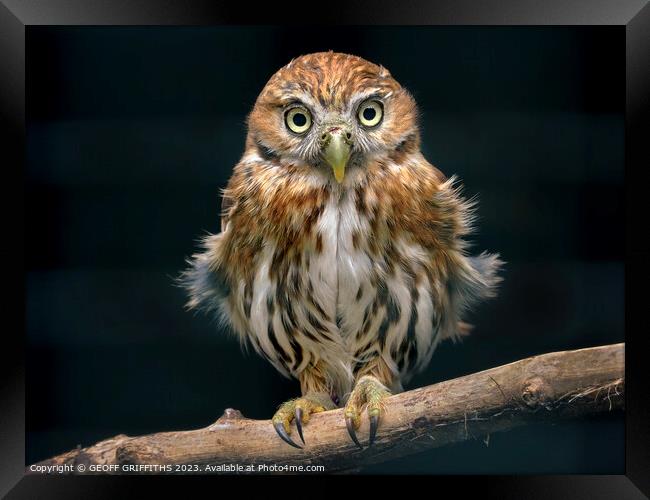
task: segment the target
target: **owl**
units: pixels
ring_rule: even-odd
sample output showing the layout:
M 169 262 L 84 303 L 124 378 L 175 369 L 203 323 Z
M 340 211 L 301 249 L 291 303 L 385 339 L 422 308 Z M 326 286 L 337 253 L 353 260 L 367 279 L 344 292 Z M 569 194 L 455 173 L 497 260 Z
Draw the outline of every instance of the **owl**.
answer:
M 352 55 L 328 52 L 305 55 L 294 59 L 274 74 L 260 93 L 248 117 L 245 150 L 223 193 L 220 233 L 207 236 L 180 279 L 189 292 L 188 307 L 216 315 L 243 342 L 269 361 L 280 373 L 300 380 L 301 396 L 280 405 L 271 420 L 279 436 L 290 445 L 301 448 L 290 436 L 293 422 L 304 445 L 303 427 L 312 414 L 344 405 L 344 419 L 352 442 L 362 447 L 356 435 L 362 418 L 369 418 L 369 447 L 375 440 L 385 398 L 403 389 L 403 384 L 428 364 L 436 347 L 443 339 L 457 339 L 468 331 L 462 315 L 479 300 L 494 295 L 501 263 L 496 254 L 469 255 L 466 238 L 471 230 L 473 204 L 462 197 L 454 177 L 447 178 L 421 155 L 417 106 L 412 96 L 381 66 Z

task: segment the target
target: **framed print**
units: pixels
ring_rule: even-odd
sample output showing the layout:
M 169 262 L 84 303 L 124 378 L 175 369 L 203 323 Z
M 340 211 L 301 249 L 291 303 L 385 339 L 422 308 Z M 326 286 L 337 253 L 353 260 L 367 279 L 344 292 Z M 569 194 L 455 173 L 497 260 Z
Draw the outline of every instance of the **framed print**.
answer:
M 315 22 L 292 21 L 270 8 L 210 2 L 60 2 L 2 2 L 3 122 L 12 199 L 8 209 L 18 299 L 7 308 L 17 321 L 7 342 L 5 470 L 2 487 L 8 498 L 90 495 L 92 481 L 108 485 L 128 475 L 345 476 L 409 475 L 503 498 L 590 497 L 642 498 L 650 489 L 647 478 L 648 445 L 642 298 L 647 268 L 643 168 L 647 163 L 650 7 L 643 0 L 618 3 L 538 2 L 458 2 L 358 3 L 325 9 Z

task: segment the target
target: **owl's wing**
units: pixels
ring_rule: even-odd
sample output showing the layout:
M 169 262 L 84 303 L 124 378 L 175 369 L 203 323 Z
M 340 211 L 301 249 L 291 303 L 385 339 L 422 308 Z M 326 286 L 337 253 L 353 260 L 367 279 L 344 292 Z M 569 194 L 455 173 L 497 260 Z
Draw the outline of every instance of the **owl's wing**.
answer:
M 465 334 L 467 325 L 462 322 L 464 313 L 482 299 L 494 296 L 498 284 L 502 279 L 498 273 L 503 264 L 498 255 L 485 252 L 472 256 L 467 251 L 468 243 L 463 239 L 472 232 L 472 223 L 477 202 L 473 200 L 468 201 L 463 198 L 455 177 L 447 179 L 435 168 L 431 174 L 439 183 L 432 198 L 431 208 L 423 218 L 431 217 L 424 225 L 437 228 L 439 234 L 446 235 L 435 237 L 435 245 L 429 245 L 432 267 L 444 266 L 447 272 L 443 273 L 448 281 L 440 289 L 445 290 L 446 296 L 439 306 L 444 309 L 439 316 L 447 318 L 441 326 L 441 339 L 446 338 L 457 339 Z
M 220 227 L 222 232 L 226 231 L 231 215 L 236 207 L 236 201 L 232 196 L 228 196 L 224 193 L 222 196 L 221 210 L 220 221 Z
M 244 161 L 240 161 L 233 169 L 233 172 L 225 189 L 221 191 L 222 196 L 220 217 L 221 231 L 225 232 L 232 217 L 236 212 L 239 206 L 246 194 L 250 186 L 250 180 L 252 175 L 251 165 Z
M 230 221 L 238 206 L 240 193 L 237 187 L 242 184 L 240 163 L 235 168 L 226 188 L 222 190 L 222 195 L 220 221 L 221 232 L 217 234 L 208 234 L 201 242 L 201 249 L 188 260 L 189 267 L 181 274 L 178 280 L 179 284 L 188 291 L 190 299 L 187 306 L 192 309 L 199 309 L 209 312 L 218 312 L 220 303 L 229 293 L 229 285 L 228 280 L 223 270 L 223 257 L 222 253 L 224 234 L 228 229 Z

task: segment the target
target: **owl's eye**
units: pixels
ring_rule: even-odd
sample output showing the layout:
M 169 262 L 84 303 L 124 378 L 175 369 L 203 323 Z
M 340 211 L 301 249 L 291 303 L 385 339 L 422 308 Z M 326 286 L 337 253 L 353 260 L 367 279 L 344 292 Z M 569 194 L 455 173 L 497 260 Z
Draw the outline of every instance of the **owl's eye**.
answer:
M 312 122 L 311 115 L 307 109 L 300 107 L 295 107 L 288 110 L 285 115 L 285 122 L 287 127 L 293 132 L 297 134 L 302 134 L 306 132 L 310 129 Z
M 376 100 L 369 100 L 362 103 L 358 110 L 358 119 L 361 124 L 366 127 L 375 127 L 382 121 L 383 115 L 383 106 L 381 102 Z

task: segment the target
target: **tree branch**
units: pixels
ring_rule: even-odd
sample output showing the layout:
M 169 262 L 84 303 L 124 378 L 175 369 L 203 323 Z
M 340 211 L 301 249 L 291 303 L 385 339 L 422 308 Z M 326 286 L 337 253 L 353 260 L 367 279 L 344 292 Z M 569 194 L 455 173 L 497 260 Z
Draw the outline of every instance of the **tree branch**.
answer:
M 159 468 L 130 467 L 142 464 L 166 466 L 163 472 L 231 472 L 223 464 L 238 464 L 244 468 L 238 472 L 253 472 L 245 466 L 253 466 L 254 472 L 274 472 L 258 466 L 284 465 L 295 466 L 322 465 L 325 472 L 347 471 L 436 447 L 481 437 L 530 423 L 556 420 L 622 409 L 624 405 L 624 343 L 606 346 L 540 355 L 488 370 L 392 396 L 386 402 L 376 442 L 370 449 L 358 450 L 347 435 L 342 409 L 314 415 L 305 427 L 306 447 L 302 450 L 291 448 L 279 439 L 270 422 L 244 418 L 237 410 L 228 409 L 213 425 L 197 430 L 159 433 L 137 437 L 119 435 L 86 448 L 73 450 L 34 465 L 45 466 L 67 465 L 77 474 L 81 468 L 91 472 L 96 464 L 113 465 L 114 471 L 105 466 L 103 472 L 160 472 Z M 368 421 L 364 419 L 358 434 L 362 444 L 368 439 Z M 33 466 L 27 468 L 27 473 L 34 473 Z

